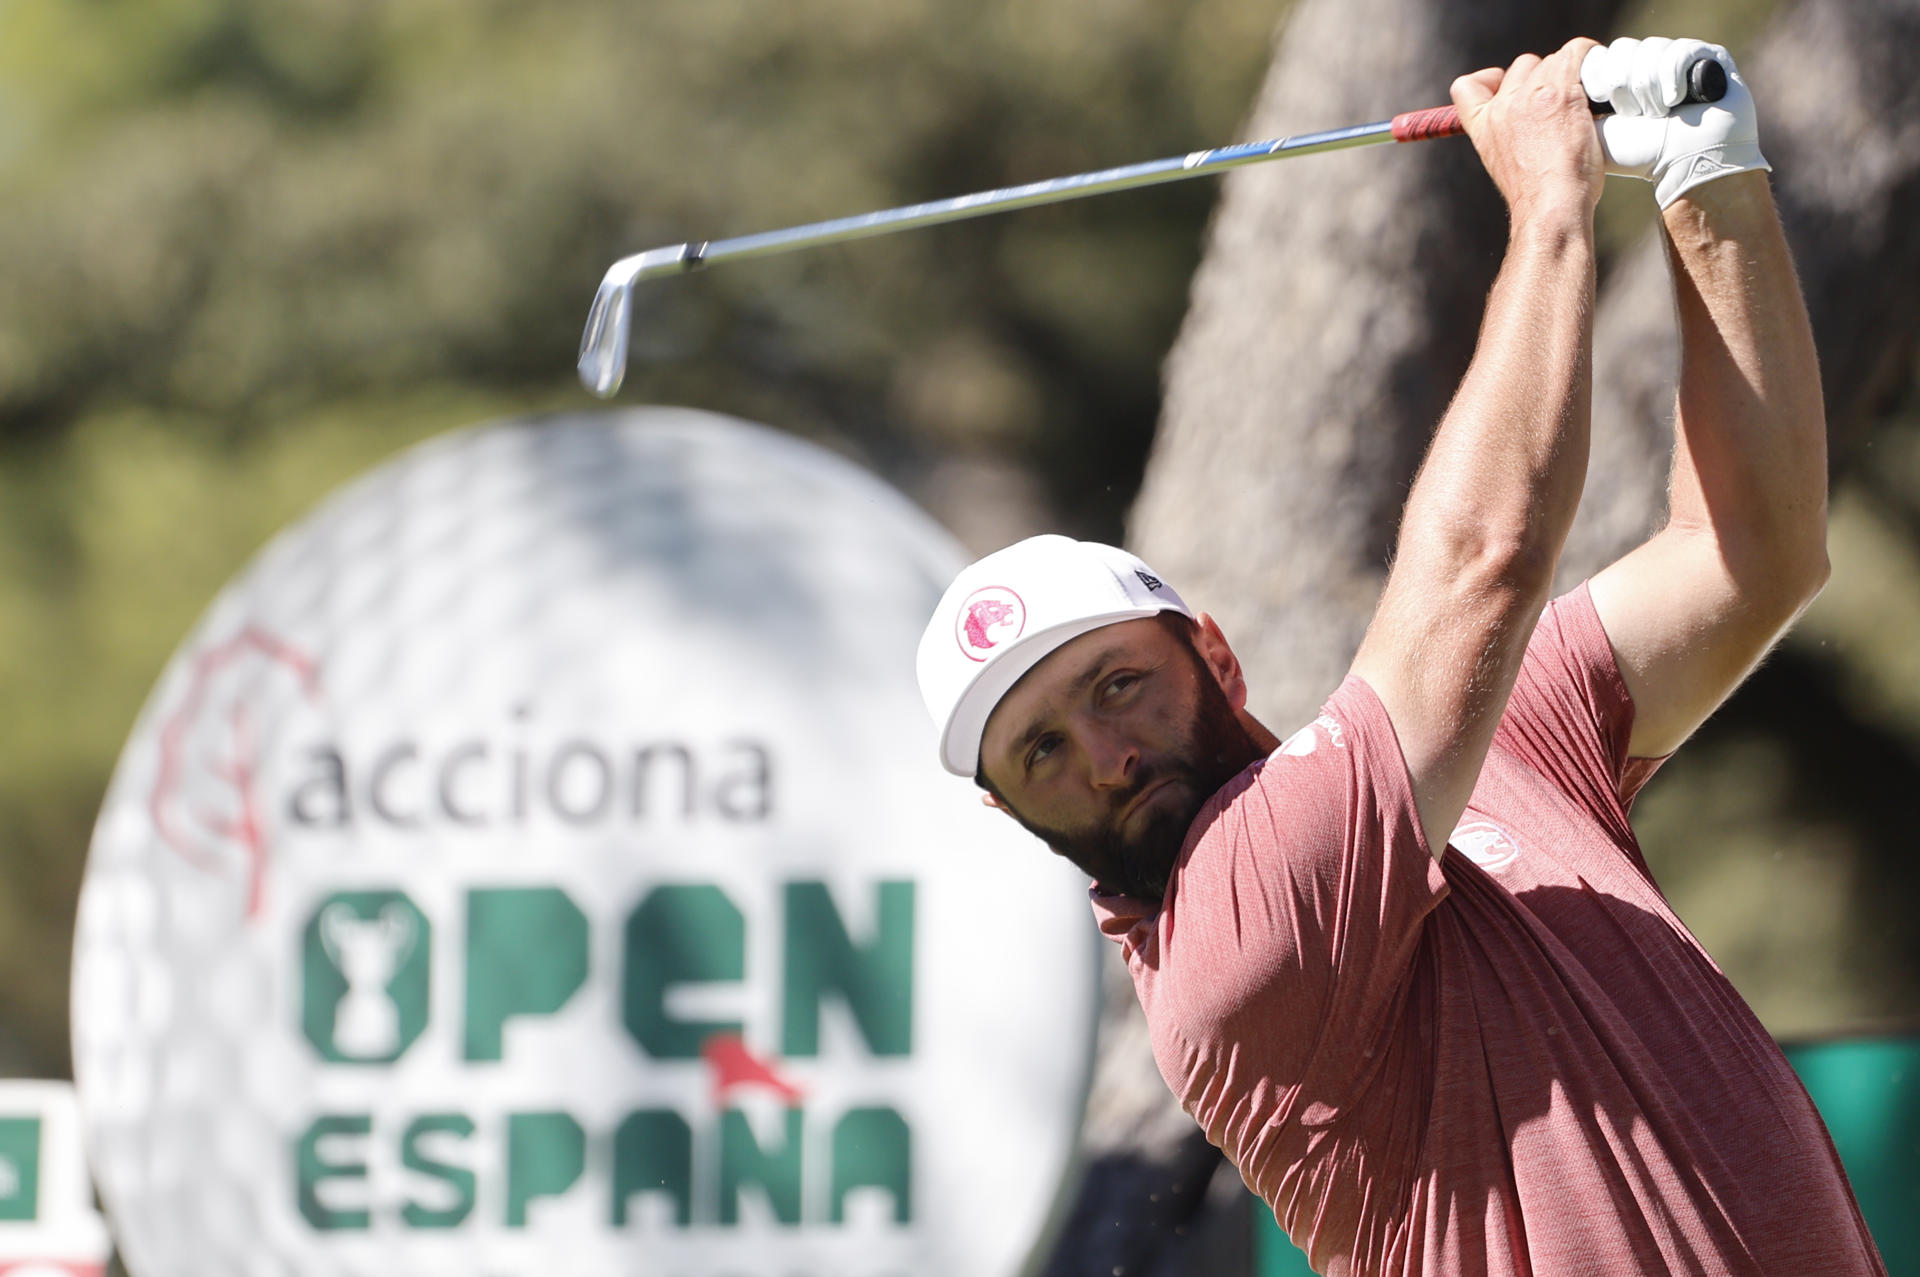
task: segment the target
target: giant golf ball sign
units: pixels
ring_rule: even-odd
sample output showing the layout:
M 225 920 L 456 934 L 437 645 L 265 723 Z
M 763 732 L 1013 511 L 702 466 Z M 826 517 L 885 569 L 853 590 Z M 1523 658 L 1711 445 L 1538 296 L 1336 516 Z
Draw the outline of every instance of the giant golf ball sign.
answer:
M 1097 943 L 1073 875 L 941 770 L 911 672 L 917 634 L 958 562 L 948 540 L 894 492 L 831 454 L 753 426 L 688 411 L 650 410 L 499 425 L 441 437 L 363 478 L 271 544 L 216 601 L 163 674 L 126 747 L 99 821 L 82 892 L 74 970 L 74 1057 L 92 1167 L 133 1277 L 224 1274 L 661 1274 L 670 1277 L 992 1277 L 1028 1265 L 1062 1194 L 1090 1062 Z

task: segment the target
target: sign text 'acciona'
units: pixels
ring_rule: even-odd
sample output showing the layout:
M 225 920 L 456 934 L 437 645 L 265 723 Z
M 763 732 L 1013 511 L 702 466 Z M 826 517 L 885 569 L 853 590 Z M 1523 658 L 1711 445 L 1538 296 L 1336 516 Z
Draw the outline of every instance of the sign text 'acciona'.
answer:
M 522 825 L 546 817 L 577 827 L 710 820 L 731 823 L 767 821 L 773 810 L 773 762 L 768 744 L 748 738 L 729 740 L 702 756 L 688 742 L 654 741 L 617 745 L 575 736 L 543 749 L 522 740 L 494 740 L 475 736 L 438 745 L 405 736 L 382 744 L 363 757 L 351 759 L 339 745 L 329 742 L 309 746 L 295 765 L 301 771 L 284 807 L 287 821 L 295 829 L 341 828 L 367 821 L 394 830 L 481 829 L 501 825 Z M 524 728 L 533 713 L 523 705 L 514 713 L 514 726 Z

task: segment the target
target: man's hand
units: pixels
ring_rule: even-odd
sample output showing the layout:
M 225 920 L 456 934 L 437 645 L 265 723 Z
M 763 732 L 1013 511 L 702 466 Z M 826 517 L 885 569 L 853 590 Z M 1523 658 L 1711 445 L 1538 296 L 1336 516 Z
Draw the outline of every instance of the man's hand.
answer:
M 1742 172 L 1771 169 L 1759 148 L 1757 120 L 1753 99 L 1726 49 L 1697 40 L 1623 38 L 1590 53 L 1581 64 L 1584 90 L 1593 100 L 1610 103 L 1616 112 L 1598 125 L 1608 172 L 1654 181 L 1658 203 L 1664 210 L 1687 191 L 1703 183 Z M 1728 77 L 1727 91 L 1717 103 L 1683 104 L 1688 66 L 1708 56 L 1719 62 Z
M 1454 80 L 1451 97 L 1485 167 L 1506 200 L 1516 226 L 1539 211 L 1578 211 L 1589 215 L 1598 201 L 1604 177 L 1601 149 L 1580 71 L 1588 52 L 1598 47 L 1592 39 L 1576 38 L 1545 59 L 1525 54 L 1504 71 L 1492 67 Z

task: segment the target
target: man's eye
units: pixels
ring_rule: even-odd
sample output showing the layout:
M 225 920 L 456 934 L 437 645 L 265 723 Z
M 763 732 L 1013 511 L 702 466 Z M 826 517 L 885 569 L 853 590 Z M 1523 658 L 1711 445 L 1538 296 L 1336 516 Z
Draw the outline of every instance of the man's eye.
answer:
M 1106 683 L 1106 692 L 1109 697 L 1124 693 L 1140 681 L 1139 675 L 1131 673 L 1125 673 L 1114 676 Z
M 1048 735 L 1041 738 L 1035 742 L 1026 759 L 1026 764 L 1029 771 L 1052 754 L 1058 746 L 1059 740 L 1058 736 Z

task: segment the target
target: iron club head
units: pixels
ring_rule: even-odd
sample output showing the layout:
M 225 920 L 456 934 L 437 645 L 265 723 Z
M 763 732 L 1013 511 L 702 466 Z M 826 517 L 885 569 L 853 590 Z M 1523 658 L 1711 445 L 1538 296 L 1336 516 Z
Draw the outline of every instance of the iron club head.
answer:
M 650 250 L 619 260 L 608 269 L 595 295 L 581 342 L 577 368 L 582 383 L 594 394 L 605 399 L 616 393 L 624 378 L 631 335 L 632 292 L 635 282 L 655 275 L 684 272 L 700 264 L 691 244 L 685 243 Z
M 597 290 L 582 338 L 578 362 L 578 373 L 584 386 L 600 398 L 610 398 L 618 389 L 624 377 L 630 335 L 632 276 L 621 269 L 622 262 L 609 271 Z

